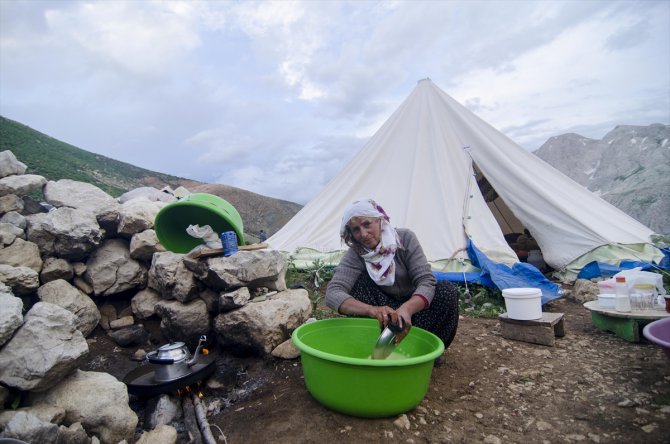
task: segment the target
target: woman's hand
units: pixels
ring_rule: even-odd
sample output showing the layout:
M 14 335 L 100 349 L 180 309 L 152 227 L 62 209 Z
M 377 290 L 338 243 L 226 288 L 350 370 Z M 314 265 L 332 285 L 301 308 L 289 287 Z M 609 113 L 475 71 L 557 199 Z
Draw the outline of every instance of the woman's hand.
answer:
M 378 320 L 381 331 L 390 323 L 402 326 L 401 321 L 398 315 L 397 311 L 388 306 L 370 306 L 370 317 L 375 318 Z

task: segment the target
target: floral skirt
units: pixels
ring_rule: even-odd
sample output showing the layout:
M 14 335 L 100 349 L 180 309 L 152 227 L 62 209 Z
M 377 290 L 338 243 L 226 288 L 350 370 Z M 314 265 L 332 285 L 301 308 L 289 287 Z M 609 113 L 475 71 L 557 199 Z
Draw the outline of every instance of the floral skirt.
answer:
M 450 282 L 438 282 L 435 289 L 435 295 L 429 307 L 412 316 L 412 325 L 430 331 L 442 340 L 446 349 L 453 341 L 457 328 L 459 314 L 458 309 L 459 298 L 456 286 Z M 367 304 L 377 306 L 387 306 L 396 309 L 403 303 L 387 295 L 372 281 L 367 273 L 362 273 L 351 290 L 351 295 L 356 299 Z

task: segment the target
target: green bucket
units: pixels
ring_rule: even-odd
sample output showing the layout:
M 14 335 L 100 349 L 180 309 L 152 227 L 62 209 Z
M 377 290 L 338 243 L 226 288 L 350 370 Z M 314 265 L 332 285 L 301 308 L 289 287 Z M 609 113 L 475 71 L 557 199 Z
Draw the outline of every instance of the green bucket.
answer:
M 201 226 L 208 225 L 219 235 L 223 232 L 232 231 L 236 233 L 238 245 L 244 245 L 243 223 L 240 215 L 233 205 L 218 196 L 206 193 L 192 193 L 177 201 L 166 205 L 157 214 L 154 221 L 154 229 L 160 243 L 169 251 L 177 253 L 187 253 L 197 246 L 203 244 L 203 240 L 190 236 L 185 229 L 190 225 L 197 225 Z
M 315 399 L 330 409 L 353 416 L 373 418 L 389 417 L 411 410 L 421 402 L 427 392 L 435 359 L 443 353 L 444 345 L 436 335 L 417 327 L 412 327 L 407 337 L 396 346 L 392 355 L 395 359 L 374 360 L 370 357 L 381 331 L 375 319 L 355 318 L 332 318 L 302 325 L 293 332 L 292 341 L 300 350 L 305 383 L 308 390 Z

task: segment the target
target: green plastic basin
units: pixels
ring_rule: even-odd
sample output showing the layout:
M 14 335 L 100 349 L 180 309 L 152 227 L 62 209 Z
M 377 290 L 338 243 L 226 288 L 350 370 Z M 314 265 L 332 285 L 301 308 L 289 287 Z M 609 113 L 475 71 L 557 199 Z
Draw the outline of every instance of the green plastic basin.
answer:
M 301 350 L 301 359 L 306 387 L 312 396 L 323 405 L 335 411 L 358 417 L 378 418 L 392 416 L 411 410 L 421 402 L 427 392 L 435 359 L 443 353 L 444 345 L 436 335 L 417 327 L 412 327 L 408 336 L 396 347 L 392 356 L 400 359 L 371 360 L 370 356 L 380 333 L 377 320 L 358 318 L 333 318 L 302 325 L 293 332 L 292 341 Z
M 169 251 L 177 253 L 187 253 L 197 246 L 203 244 L 203 240 L 190 236 L 186 231 L 187 226 L 196 224 L 200 226 L 209 225 L 218 235 L 226 231 L 234 231 L 237 236 L 238 245 L 244 245 L 243 222 L 237 210 L 227 201 L 215 195 L 204 193 L 192 193 L 177 201 L 166 205 L 157 214 L 154 221 L 154 229 L 160 243 Z

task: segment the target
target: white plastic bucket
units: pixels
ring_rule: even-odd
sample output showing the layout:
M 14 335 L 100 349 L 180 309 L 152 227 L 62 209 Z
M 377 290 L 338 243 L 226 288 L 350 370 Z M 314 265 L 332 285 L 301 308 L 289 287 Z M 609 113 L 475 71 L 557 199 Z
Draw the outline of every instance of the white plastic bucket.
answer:
M 522 320 L 532 320 L 542 318 L 541 294 L 541 290 L 537 288 L 509 288 L 502 290 L 508 317 L 511 319 Z

